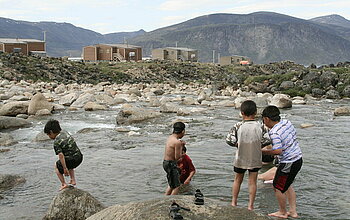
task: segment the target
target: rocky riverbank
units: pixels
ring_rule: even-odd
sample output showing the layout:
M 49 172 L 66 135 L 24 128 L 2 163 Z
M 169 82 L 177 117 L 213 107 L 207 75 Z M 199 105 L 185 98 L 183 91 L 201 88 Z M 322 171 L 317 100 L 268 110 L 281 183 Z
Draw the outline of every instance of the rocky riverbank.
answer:
M 245 91 L 259 92 L 280 93 L 284 93 L 293 96 L 302 96 L 309 94 L 314 96 L 334 99 L 344 97 L 350 97 L 350 62 L 326 65 L 318 67 L 312 64 L 308 67 L 288 61 L 266 64 L 260 64 L 248 66 L 237 66 L 231 65 L 225 66 L 221 66 L 217 64 L 199 63 L 191 63 L 164 61 L 151 61 L 135 63 L 112 63 L 108 62 L 94 63 L 86 63 L 69 61 L 63 58 L 42 58 L 17 54 L 0 53 L 0 76 L 4 79 L 11 81 L 18 81 L 25 80 L 31 82 L 54 82 L 57 84 L 69 84 L 73 83 L 82 84 L 97 84 L 103 82 L 107 82 L 120 84 L 125 83 L 133 84 L 138 83 L 182 83 L 186 84 L 195 83 L 202 85 L 211 85 L 219 91 L 228 87 L 239 88 Z

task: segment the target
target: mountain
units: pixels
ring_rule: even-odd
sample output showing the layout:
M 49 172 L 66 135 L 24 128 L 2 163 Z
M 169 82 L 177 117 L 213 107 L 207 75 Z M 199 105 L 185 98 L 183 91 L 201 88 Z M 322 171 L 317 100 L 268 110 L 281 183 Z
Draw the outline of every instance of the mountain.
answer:
M 43 31 L 46 30 L 46 37 L 48 56 L 80 56 L 83 46 L 100 43 L 122 43 L 126 41 L 131 44 L 142 46 L 144 56 L 150 56 L 152 49 L 161 47 L 172 46 L 186 47 L 198 49 L 201 62 L 211 62 L 214 49 L 216 60 L 219 56 L 240 55 L 249 57 L 256 63 L 265 63 L 288 60 L 307 65 L 314 63 L 318 65 L 334 63 L 350 60 L 350 21 L 338 15 L 330 15 L 307 20 L 272 12 L 257 12 L 249 14 L 213 14 L 197 17 L 181 23 L 147 32 L 143 30 L 132 32 L 117 32 L 104 35 L 93 31 L 77 27 L 68 23 L 44 22 L 34 22 L 18 21 L 4 18 L 0 18 L 0 37 L 11 38 L 28 38 L 43 39 Z
M 333 14 L 332 15 L 322 16 L 311 19 L 309 20 L 312 21 L 319 23 L 332 25 L 341 26 L 346 28 L 350 28 L 350 21 L 339 15 Z
M 297 18 L 281 14 L 268 12 L 257 12 L 245 15 L 229 14 L 212 14 L 195 18 L 182 23 L 159 29 L 143 34 L 129 40 L 133 44 L 142 46 L 145 53 L 149 55 L 152 48 L 168 46 L 175 46 L 176 42 L 179 47 L 187 47 L 194 48 L 199 50 L 200 61 L 209 62 L 212 60 L 213 50 L 221 56 L 236 55 L 242 55 L 250 57 L 255 63 L 265 63 L 284 60 L 291 60 L 301 64 L 309 65 L 311 63 L 321 64 L 330 63 L 336 63 L 340 61 L 350 60 L 350 40 L 346 39 L 342 34 L 345 29 L 337 30 L 338 26 L 326 25 L 321 25 L 315 22 Z
M 122 43 L 124 40 L 144 33 L 143 29 L 135 32 L 127 32 L 115 33 L 103 35 L 96 32 L 75 26 L 69 23 L 45 22 L 34 22 L 20 21 L 4 18 L 0 18 L 0 38 L 30 38 L 43 40 L 44 36 L 43 32 L 46 31 L 47 52 L 49 56 L 81 56 L 82 50 L 84 46 L 100 43 Z

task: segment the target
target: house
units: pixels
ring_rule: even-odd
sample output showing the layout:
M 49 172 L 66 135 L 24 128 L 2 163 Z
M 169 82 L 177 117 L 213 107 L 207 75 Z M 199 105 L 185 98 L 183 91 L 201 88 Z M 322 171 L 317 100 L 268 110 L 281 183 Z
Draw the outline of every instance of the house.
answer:
M 220 57 L 219 63 L 221 64 L 219 65 L 228 65 L 232 64 L 239 65 L 247 65 L 252 64 L 252 63 L 251 59 L 245 56 L 242 56 L 234 55 L 232 56 L 226 56 Z
M 83 60 L 86 61 L 138 61 L 142 60 L 142 49 L 141 47 L 128 44 L 96 44 L 98 45 L 93 45 L 84 47 L 83 50 Z
M 172 47 L 168 47 L 164 48 L 159 48 L 152 50 L 152 59 L 167 60 L 173 60 L 188 61 L 197 62 L 198 60 L 198 50 L 188 48 Z
M 46 56 L 46 50 L 45 41 L 38 40 L 34 39 L 22 39 L 14 38 L 16 39 L 6 38 L 0 38 L 0 51 L 5 52 L 11 53 L 14 52 L 22 53 L 26 55 L 36 54 L 42 56 Z

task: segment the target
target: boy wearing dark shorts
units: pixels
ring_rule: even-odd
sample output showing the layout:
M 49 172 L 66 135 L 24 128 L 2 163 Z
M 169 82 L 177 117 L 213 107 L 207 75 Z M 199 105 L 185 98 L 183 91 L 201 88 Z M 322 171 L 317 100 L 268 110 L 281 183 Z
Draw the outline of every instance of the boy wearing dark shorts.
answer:
M 273 183 L 275 194 L 279 204 L 279 211 L 268 214 L 271 216 L 281 218 L 286 218 L 290 217 L 297 218 L 298 216 L 296 209 L 296 194 L 291 184 L 292 184 L 297 174 L 302 166 L 302 153 L 296 138 L 296 130 L 289 120 L 281 120 L 279 109 L 275 106 L 269 106 L 264 109 L 262 115 L 264 123 L 270 129 L 269 133 L 272 143 L 272 149 L 263 149 L 263 154 L 274 155 L 278 155 L 279 164 L 274 178 Z M 287 198 L 289 203 L 289 211 L 287 212 L 286 206 Z
M 261 147 L 270 143 L 267 128 L 263 125 L 255 120 L 255 116 L 257 112 L 257 108 L 255 102 L 248 99 L 241 104 L 241 113 L 244 120 L 235 124 L 227 136 L 226 141 L 229 145 L 237 147 L 234 165 L 235 176 L 232 189 L 232 206 L 237 206 L 237 199 L 246 169 L 249 171 L 249 180 L 248 184 L 249 192 L 249 198 L 248 209 L 253 211 L 257 185 L 257 177 L 259 169 L 262 167 L 262 154 Z
M 55 170 L 58 177 L 61 183 L 59 191 L 70 186 L 65 182 L 65 179 L 63 175 L 67 176 L 69 175 L 71 179 L 69 184 L 75 186 L 76 184 L 74 169 L 80 165 L 83 159 L 83 155 L 81 154 L 80 150 L 77 145 L 72 136 L 67 132 L 62 130 L 58 121 L 52 119 L 47 122 L 45 126 L 44 131 L 51 139 L 54 139 L 54 149 L 56 154 L 59 158 L 55 165 Z

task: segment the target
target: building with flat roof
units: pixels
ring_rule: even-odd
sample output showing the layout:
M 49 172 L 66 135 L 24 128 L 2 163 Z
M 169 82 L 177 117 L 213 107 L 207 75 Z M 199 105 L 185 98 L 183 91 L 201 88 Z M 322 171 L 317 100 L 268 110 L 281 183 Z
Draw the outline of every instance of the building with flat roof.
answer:
M 33 39 L 24 39 L 14 38 L 16 39 L 8 38 L 0 38 L 0 51 L 9 53 L 16 52 L 26 54 L 24 55 L 37 54 L 42 56 L 46 56 L 45 43 L 44 41 Z
M 245 56 L 234 55 L 232 56 L 222 56 L 219 61 L 220 65 L 228 65 L 232 64 L 239 65 L 247 65 L 252 64 L 252 63 L 251 59 Z
M 142 49 L 140 46 L 136 46 L 128 44 L 97 44 L 95 45 L 87 46 L 83 48 L 83 60 L 86 61 L 90 61 L 94 62 L 99 61 L 138 61 L 142 60 Z
M 152 50 L 152 59 L 165 60 L 171 60 L 188 61 L 197 62 L 198 60 L 198 50 L 188 48 L 174 47 L 167 47 L 163 48 L 159 48 Z

